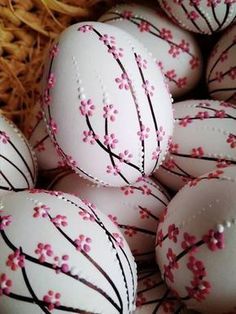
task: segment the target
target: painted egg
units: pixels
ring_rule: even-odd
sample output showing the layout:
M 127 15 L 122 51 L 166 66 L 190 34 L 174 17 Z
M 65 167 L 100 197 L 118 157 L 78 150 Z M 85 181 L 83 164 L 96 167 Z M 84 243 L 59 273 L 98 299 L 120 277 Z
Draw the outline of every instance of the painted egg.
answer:
M 143 260 L 149 261 L 155 258 L 155 236 L 159 217 L 169 202 L 170 198 L 166 191 L 153 180 L 149 178 L 141 177 L 135 184 L 119 188 L 117 187 L 107 187 L 94 185 L 89 181 L 82 178 L 78 174 L 67 172 L 58 175 L 51 184 L 50 189 L 74 194 L 82 199 L 86 199 L 93 203 L 105 213 L 119 228 L 130 247 L 137 262 Z
M 172 133 L 173 124 L 171 99 L 164 82 L 161 71 L 157 71 L 155 62 L 142 45 L 127 33 L 113 26 L 97 22 L 83 22 L 71 26 L 64 31 L 52 48 L 49 58 L 49 64 L 46 68 L 43 98 L 43 107 L 51 137 L 63 157 L 72 168 L 86 178 L 100 184 L 115 186 L 123 186 L 134 182 L 142 175 L 148 175 L 158 167 L 163 159 L 167 149 L 169 137 Z
M 175 290 L 180 299 L 184 301 L 188 308 L 193 309 L 202 313 L 234 313 L 236 305 L 235 295 L 236 283 L 235 279 L 236 273 L 235 267 L 236 257 L 236 249 L 235 245 L 236 231 L 235 225 L 236 221 L 236 205 L 235 201 L 236 181 L 236 167 L 229 167 L 219 172 L 215 171 L 205 175 L 197 179 L 194 184 L 188 184 L 183 187 L 169 203 L 163 223 L 159 224 L 157 235 L 156 251 L 157 259 L 161 272 L 169 287 Z
M 163 183 L 174 190 L 179 190 L 186 182 L 194 180 L 199 176 L 216 168 L 220 170 L 229 165 L 236 165 L 236 108 L 229 103 L 211 100 L 188 100 L 174 104 L 174 116 L 176 120 L 173 139 L 170 145 L 170 153 L 160 168 L 154 175 Z
M 171 19 L 176 23 L 182 27 L 188 30 L 196 33 L 200 33 L 208 35 L 221 31 L 228 26 L 233 23 L 236 15 L 236 5 L 235 0 L 179 0 L 175 1 L 171 0 L 158 0 L 158 1 L 162 8 Z
M 32 149 L 24 136 L 20 130 L 10 121 L 2 115 L 0 115 L 0 196 L 10 191 L 20 191 L 34 187 L 36 182 L 37 170 L 37 163 L 35 155 Z
M 37 157 L 39 169 L 48 171 L 57 170 L 65 166 L 65 162 L 64 162 L 54 146 L 47 131 L 47 129 L 39 103 L 37 103 L 34 108 L 32 113 L 26 122 L 28 125 L 26 135 L 28 140 L 32 146 L 35 151 Z
M 136 304 L 137 308 L 134 314 L 149 314 L 153 313 L 160 314 L 164 314 L 183 313 L 181 311 L 184 307 L 177 299 L 177 298 L 166 285 L 162 279 L 161 274 L 157 267 L 153 268 L 138 271 L 138 282 Z
M 210 56 L 208 61 L 206 75 L 206 79 L 208 87 L 210 97 L 214 99 L 218 99 L 227 101 L 231 103 L 236 104 L 236 62 L 235 58 L 236 52 L 236 25 L 234 25 L 225 33 L 223 35 L 213 49 Z
M 142 42 L 151 53 L 156 60 L 156 65 L 162 69 L 169 87 L 171 94 L 175 97 L 181 96 L 193 88 L 200 79 L 202 66 L 201 53 L 195 40 L 193 35 L 182 29 L 177 26 L 164 16 L 162 12 L 158 12 L 151 8 L 139 5 L 123 4 L 111 9 L 104 15 L 100 18 L 100 21 L 116 26 L 128 32 Z
M 103 214 L 88 203 L 86 204 L 74 196 L 55 192 L 31 190 L 26 192 L 10 193 L 2 197 L 1 204 L 0 228 L 1 232 L 0 243 L 1 250 L 0 271 L 0 312 L 5 314 L 26 313 L 36 314 L 41 313 L 50 313 L 54 310 L 59 313 L 124 313 L 131 314 L 134 307 L 134 299 L 136 291 L 136 268 L 133 257 L 126 242 L 115 225 Z

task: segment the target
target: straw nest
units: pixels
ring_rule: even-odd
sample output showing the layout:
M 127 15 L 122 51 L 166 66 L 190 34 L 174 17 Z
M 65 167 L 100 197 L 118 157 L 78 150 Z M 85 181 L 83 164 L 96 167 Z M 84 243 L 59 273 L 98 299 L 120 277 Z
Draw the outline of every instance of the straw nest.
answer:
M 40 81 L 42 74 L 42 69 L 44 62 L 45 54 L 50 44 L 57 35 L 67 26 L 75 22 L 88 19 L 95 19 L 100 12 L 115 2 L 111 0 L 65 0 L 61 1 L 57 0 L 0 0 L 0 112 L 11 118 L 22 126 L 25 118 L 39 98 L 40 88 Z

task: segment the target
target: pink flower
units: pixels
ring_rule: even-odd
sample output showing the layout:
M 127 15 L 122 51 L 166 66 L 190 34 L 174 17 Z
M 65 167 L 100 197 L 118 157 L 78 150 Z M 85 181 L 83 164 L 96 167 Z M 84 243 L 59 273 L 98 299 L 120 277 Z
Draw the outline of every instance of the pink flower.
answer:
M 225 118 L 226 117 L 226 113 L 225 110 L 216 110 L 215 113 L 215 117 L 220 118 Z
M 104 112 L 103 117 L 107 119 L 110 119 L 111 122 L 114 122 L 115 120 L 115 115 L 119 114 L 118 113 L 118 110 L 114 108 L 115 107 L 111 104 L 109 105 L 105 105 L 103 108 Z
M 126 195 L 133 194 L 134 192 L 134 187 L 130 186 L 123 186 L 125 187 L 121 187 L 121 191 Z
M 174 58 L 176 58 L 180 53 L 180 48 L 177 46 L 171 44 L 170 47 L 169 51 L 167 52 Z
M 128 226 L 127 227 L 124 233 L 125 233 L 125 235 L 129 236 L 127 237 L 132 237 L 137 233 L 136 230 L 132 229 L 132 227 Z
M 178 153 L 179 145 L 180 144 L 174 143 L 172 140 L 169 144 L 169 149 L 170 153 Z
M 228 54 L 226 51 L 224 54 L 223 52 L 220 56 L 220 60 L 222 63 L 226 60 L 228 59 Z
M 231 162 L 223 159 L 219 159 L 218 161 L 217 159 L 217 168 L 223 168 L 227 167 L 231 165 Z
M 182 38 L 180 45 L 179 43 L 179 48 L 181 48 L 181 50 L 185 52 L 189 52 L 189 48 L 190 44 L 183 39 Z
M 176 83 L 179 89 L 180 88 L 184 88 L 182 87 L 186 86 L 187 82 L 187 78 L 185 77 L 181 78 L 178 78 L 178 81 L 177 79 Z
M 202 0 L 190 0 L 190 5 L 192 6 L 197 5 L 195 6 L 199 6 L 199 5 L 201 1 Z
M 198 67 L 199 65 L 199 58 L 194 56 L 193 56 L 189 62 L 191 66 L 191 69 L 194 69 Z
M 199 148 L 193 148 L 192 151 L 191 156 L 195 158 L 200 158 L 204 156 L 204 151 L 202 147 L 197 147 Z
M 92 100 L 90 99 L 86 100 L 82 100 L 81 102 L 81 106 L 79 107 L 80 111 L 83 116 L 92 116 L 94 114 L 95 106 Z
M 190 248 L 191 247 L 195 244 L 196 238 L 195 236 L 188 234 L 190 233 L 184 232 L 183 237 L 184 237 L 184 241 L 181 243 L 181 247 L 185 250 Z M 194 250 L 194 247 L 193 248 Z
M 136 307 L 139 308 L 144 304 L 145 304 L 146 300 L 145 295 L 144 297 L 142 293 L 138 293 L 136 300 Z
M 111 149 L 115 149 L 116 147 L 117 142 L 118 144 L 118 139 L 116 138 L 114 133 L 113 133 L 109 135 L 105 135 L 104 138 L 104 145 L 109 146 Z
M 197 277 L 202 278 L 206 276 L 206 270 L 204 265 L 202 261 L 196 259 L 193 255 L 189 255 L 188 258 L 187 268 L 193 273 L 194 277 Z
M 186 182 L 188 182 L 190 187 L 193 187 L 197 185 L 201 180 L 200 178 L 193 178 L 195 179 L 190 179 Z M 185 179 L 187 180 L 186 177 Z
M 57 308 L 61 305 L 59 300 L 61 297 L 60 293 L 56 292 L 54 292 L 51 290 L 49 290 L 47 294 L 43 296 L 43 300 L 46 304 L 46 305 L 50 311 L 51 311 L 56 308 Z
M 142 194 L 145 195 L 150 195 L 152 191 L 151 190 L 148 186 L 144 184 L 145 185 L 140 186 L 139 189 L 141 192 L 142 190 Z
M 129 90 L 130 86 L 129 86 L 131 81 L 130 80 L 128 77 L 127 73 L 123 73 L 122 72 L 121 77 L 116 78 L 115 81 L 118 85 L 119 89 L 122 89 Z
M 79 211 L 79 215 L 81 216 L 84 221 L 92 221 L 90 222 L 95 221 L 95 217 L 90 213 L 85 211 Z
M 143 89 L 144 87 L 145 93 L 145 94 L 151 97 L 153 96 L 153 93 L 155 89 L 153 85 L 152 86 L 148 80 L 144 80 L 146 81 L 142 84 Z
M 11 215 L 8 215 L 4 216 L 0 216 L 0 230 L 3 230 L 7 228 L 5 227 L 8 227 L 12 222 L 12 217 Z
M 216 7 L 217 5 L 221 3 L 221 0 L 207 0 L 207 6 L 211 7 L 212 6 Z
M 215 231 L 212 229 L 210 229 L 207 234 L 203 236 L 203 240 L 207 245 L 210 250 L 215 251 L 218 249 L 223 249 L 224 247 L 224 234 L 221 232 Z
M 127 10 L 123 10 L 125 11 L 121 12 L 121 16 L 125 19 L 129 19 L 128 20 L 132 18 L 133 16 L 133 15 L 132 11 Z
M 168 169 L 170 170 L 175 168 L 175 163 L 173 158 L 169 158 L 169 159 L 165 161 L 163 165 Z
M 0 296 L 4 294 L 7 295 L 10 293 L 10 289 L 12 286 L 12 280 L 9 279 L 6 274 L 2 273 L 4 274 L 1 274 L 0 279 Z
M 178 269 L 179 266 L 177 261 L 176 260 L 176 254 L 174 254 L 173 250 L 170 248 L 169 248 L 167 253 L 166 255 L 169 262 L 169 266 L 170 268 L 174 268 Z
M 106 169 L 108 169 L 105 171 L 109 174 L 114 174 L 112 175 L 116 176 L 120 173 L 120 169 L 117 165 L 113 166 L 112 165 L 108 165 Z
M 91 25 L 83 25 L 79 27 L 78 30 L 79 31 L 85 33 L 90 31 L 93 30 L 93 26 Z
M 149 32 L 150 30 L 150 24 L 146 21 L 141 21 L 141 22 L 138 27 L 141 33 L 142 32 Z
M 152 152 L 152 160 L 158 160 L 161 152 L 161 149 L 160 148 L 156 148 L 156 150 Z
M 88 143 L 92 145 L 94 145 L 99 138 L 100 137 L 92 132 L 94 131 L 90 130 L 88 131 L 84 130 L 83 133 L 83 141 L 84 143 Z
M 8 261 L 7 259 L 6 265 L 11 268 L 11 270 L 15 271 L 19 268 L 25 267 L 24 266 L 24 255 L 21 255 L 20 250 L 17 249 L 16 251 L 8 256 Z
M 74 242 L 76 246 L 76 248 L 78 251 L 87 253 L 90 252 L 91 249 L 90 244 L 92 241 L 92 239 L 82 234 L 80 234 L 76 240 Z
M 156 237 L 156 241 L 155 246 L 159 246 L 162 247 L 162 244 L 164 237 L 162 229 L 160 229 L 157 233 Z
M 195 299 L 200 302 L 204 300 L 205 300 L 206 296 L 210 293 L 211 286 L 209 282 L 197 278 L 193 278 L 195 279 L 191 281 L 191 287 L 185 287 L 190 297 Z
M 232 134 L 229 134 L 227 139 L 227 143 L 229 143 L 231 148 L 236 148 L 236 135 L 235 135 L 231 133 Z
M 168 231 L 168 238 L 174 242 L 176 243 L 177 241 L 177 236 L 179 233 L 179 231 L 178 226 L 177 228 L 175 224 L 171 224 L 170 226 L 169 224 Z
M 48 257 L 52 257 L 53 255 L 53 253 L 52 246 L 49 244 L 38 243 L 37 247 L 35 251 L 36 254 L 39 255 L 39 259 L 40 263 L 44 263 L 46 260 L 47 255 Z
M 45 147 L 44 142 L 39 143 L 41 142 L 40 141 L 36 141 L 36 147 L 33 148 L 35 148 L 37 152 L 41 152 L 45 151 Z
M 118 246 L 123 248 L 124 246 L 124 239 L 117 233 L 112 233 L 112 235 L 115 239 L 116 243 Z
M 53 218 L 51 219 L 53 220 L 51 220 L 54 225 L 58 227 L 66 227 L 68 225 L 67 218 L 66 216 L 61 215 L 57 215 Z
M 74 166 L 75 168 L 77 164 L 76 161 L 71 157 L 73 156 L 66 155 L 65 159 L 67 164 L 68 165 L 72 167 L 73 168 Z
M 57 56 L 59 52 L 59 50 L 58 43 L 57 43 L 53 45 L 50 50 L 49 54 L 51 58 L 53 58 Z
M 106 45 L 112 46 L 115 45 L 116 41 L 115 43 L 115 37 L 113 36 L 109 36 L 108 34 L 104 34 L 98 39 L 101 41 Z
M 200 119 L 203 120 L 209 118 L 209 113 L 206 111 L 201 111 L 197 113 L 195 117 Z
M 176 73 L 174 69 L 173 70 L 167 71 L 165 74 L 166 77 L 170 80 L 171 80 L 175 79 L 176 75 Z
M 225 173 L 221 170 L 216 170 L 208 174 L 208 178 L 211 179 L 219 178 L 221 174 Z
M 183 127 L 185 127 L 189 124 L 192 123 L 192 120 L 190 116 L 188 115 L 183 118 L 179 119 L 179 125 Z
M 47 86 L 49 89 L 54 87 L 55 85 L 56 79 L 54 74 L 52 73 L 51 72 L 48 79 L 48 83 Z
M 194 21 L 198 19 L 199 18 L 199 14 L 195 11 L 191 11 L 187 13 L 187 18 Z
M 70 269 L 70 268 L 67 262 L 69 260 L 69 256 L 68 255 L 64 255 L 61 257 L 55 256 L 54 258 L 54 262 L 53 266 L 56 270 L 56 272 L 57 274 L 62 272 L 64 273 L 68 273 Z
M 119 153 L 120 161 L 121 162 L 130 162 L 130 161 L 133 157 L 133 155 L 127 150 L 123 151 L 125 152 Z
M 1 131 L 0 132 L 0 140 L 3 144 L 7 144 L 9 142 L 10 138 L 6 133 L 7 132 Z
M 116 60 L 122 57 L 123 57 L 123 48 L 117 48 L 114 46 L 112 46 L 108 48 L 108 52 L 111 53 Z
M 113 223 L 114 224 L 117 226 L 118 224 L 118 218 L 117 217 L 110 214 L 109 213 L 108 217 Z
M 166 313 L 170 313 L 170 314 L 175 312 L 175 302 L 170 300 L 171 301 L 164 301 L 162 304 L 163 311 Z
M 138 66 L 141 70 L 142 68 L 146 69 L 147 67 L 147 62 L 144 58 L 143 60 L 141 55 L 137 55 L 136 57 L 136 61 L 138 65 Z
M 171 30 L 165 29 L 167 28 L 163 28 L 161 29 L 160 30 L 160 37 L 166 40 L 171 40 L 173 38 Z
M 150 279 L 152 278 L 148 278 L 144 280 L 143 281 L 143 285 L 147 288 L 152 288 L 157 284 L 156 280 Z
M 224 75 L 222 71 L 216 71 L 215 75 L 216 75 L 215 79 L 219 82 L 220 82 L 224 79 Z
M 52 119 L 50 119 L 49 124 L 49 128 L 52 134 L 55 135 L 57 134 L 58 130 L 58 128 L 56 122 Z
M 149 136 L 150 128 L 148 127 L 143 126 L 145 125 L 141 125 L 141 130 L 137 132 L 137 136 L 138 135 L 140 140 L 142 141 L 148 138 Z
M 141 209 L 139 210 L 140 218 L 143 219 L 149 219 L 150 217 L 148 210 L 145 208 L 146 209 Z
M 33 217 L 36 218 L 40 217 L 45 218 L 49 217 L 48 216 L 48 213 L 50 209 L 48 206 L 44 205 L 40 205 L 35 207 L 34 206 L 34 210 L 33 208 L 34 212 Z
M 161 142 L 161 140 L 162 142 L 166 133 L 163 127 L 161 126 L 160 126 L 158 131 L 156 132 L 157 136 L 157 140 Z
M 163 71 L 164 69 L 163 63 L 160 61 L 156 61 L 156 64 L 158 67 L 159 68 Z
M 234 80 L 236 79 L 236 67 L 232 67 L 230 70 L 229 75 L 233 81 Z
M 174 278 L 171 267 L 168 265 L 169 266 L 165 265 L 164 266 L 164 276 L 166 280 L 168 280 L 173 283 L 174 282 Z

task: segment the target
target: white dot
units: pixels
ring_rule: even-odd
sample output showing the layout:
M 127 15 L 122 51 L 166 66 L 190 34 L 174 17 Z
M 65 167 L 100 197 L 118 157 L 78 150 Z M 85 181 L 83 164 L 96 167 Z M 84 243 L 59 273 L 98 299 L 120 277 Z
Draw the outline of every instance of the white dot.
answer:
M 218 224 L 217 226 L 217 230 L 219 233 L 223 233 L 224 231 L 224 226 L 222 224 Z

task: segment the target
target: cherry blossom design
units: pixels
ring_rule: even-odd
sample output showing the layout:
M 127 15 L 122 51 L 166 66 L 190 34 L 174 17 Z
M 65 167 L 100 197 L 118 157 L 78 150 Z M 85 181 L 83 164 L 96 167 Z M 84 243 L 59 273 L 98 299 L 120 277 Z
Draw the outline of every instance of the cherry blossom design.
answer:
M 53 220 L 51 220 L 53 224 L 57 227 L 66 227 L 68 225 L 67 218 L 66 216 L 60 215 L 59 214 L 57 215 L 56 216 L 51 219 Z
M 116 243 L 118 246 L 123 248 L 124 246 L 124 239 L 117 233 L 112 233 L 112 235 L 115 239 Z
M 178 78 L 178 81 L 177 79 L 176 83 L 179 89 L 180 88 L 184 88 L 182 87 L 186 86 L 187 82 L 187 78 L 185 77 L 181 78 Z
M 130 150 L 125 150 L 124 152 L 120 153 L 119 152 L 120 162 L 128 162 L 126 163 L 130 162 L 133 157 L 133 155 L 128 151 Z
M 51 58 L 54 58 L 58 55 L 59 51 L 58 43 L 57 43 L 53 45 L 50 50 L 49 54 Z
M 68 255 L 64 255 L 61 257 L 55 256 L 54 258 L 54 262 L 53 266 L 55 269 L 57 274 L 62 272 L 64 273 L 68 273 L 70 269 L 70 268 L 67 262 L 69 260 L 69 256 Z
M 236 79 L 236 67 L 234 67 L 230 69 L 229 75 L 233 81 L 234 80 Z
M 47 86 L 49 89 L 54 87 L 56 82 L 56 79 L 54 74 L 52 73 L 50 73 L 48 80 Z
M 136 307 L 139 308 L 146 302 L 146 299 L 144 295 L 143 297 L 143 293 L 138 293 L 136 300 Z
M 109 135 L 105 135 L 104 138 L 104 145 L 108 146 L 112 149 L 115 149 L 116 147 L 117 142 L 118 144 L 118 139 L 116 137 L 114 133 L 113 133 Z
M 170 158 L 164 162 L 163 166 L 170 170 L 175 168 L 175 163 L 173 158 Z
M 121 190 L 125 195 L 129 195 L 134 193 L 134 187 L 130 186 L 123 186 L 125 187 L 121 187 Z
M 90 245 L 92 241 L 93 240 L 89 237 L 84 236 L 86 235 L 80 234 L 76 240 L 74 242 L 76 246 L 77 251 L 88 253 L 89 253 L 91 249 Z
M 225 168 L 231 165 L 231 162 L 223 159 L 219 159 L 218 161 L 217 159 L 217 166 L 216 164 L 217 168 Z
M 194 277 L 198 277 L 202 278 L 206 276 L 206 270 L 204 265 L 202 261 L 196 259 L 193 255 L 189 255 L 188 259 L 187 268 L 193 273 Z
M 79 211 L 79 215 L 81 216 L 84 221 L 91 221 L 91 222 L 95 221 L 95 217 L 90 213 L 86 211 L 81 211 L 83 210 Z
M 168 238 L 174 242 L 176 243 L 177 241 L 177 236 L 179 233 L 179 231 L 178 226 L 177 228 L 175 224 L 171 224 L 170 226 L 169 224 L 168 231 Z
M 171 248 L 169 248 L 167 253 L 166 255 L 169 262 L 169 267 L 178 269 L 179 266 L 177 261 L 176 260 L 176 255 Z
M 175 79 L 177 75 L 174 69 L 172 70 L 170 70 L 165 73 L 165 76 L 170 80 L 174 80 Z
M 114 122 L 116 118 L 115 116 L 118 114 L 118 110 L 114 108 L 114 105 L 110 104 L 111 105 L 106 105 L 103 107 L 103 111 L 104 111 L 103 117 L 110 120 L 112 122 Z
M 212 179 L 219 178 L 221 174 L 225 173 L 221 170 L 216 170 L 208 174 L 208 179 Z
M 39 205 L 33 208 L 34 212 L 33 217 L 35 218 L 39 218 L 39 217 L 43 218 L 47 218 L 48 217 L 48 213 L 50 209 L 49 207 L 43 204 L 44 205 Z
M 49 244 L 38 243 L 37 247 L 35 251 L 36 254 L 40 256 L 39 257 L 38 260 L 39 258 L 40 263 L 44 263 L 45 262 L 47 257 L 52 257 L 53 255 L 53 253 L 52 246 Z
M 203 120 L 209 118 L 209 113 L 206 111 L 201 111 L 197 113 L 195 117 L 201 119 L 199 120 Z
M 215 79 L 219 82 L 220 82 L 224 79 L 224 75 L 222 71 L 216 71 L 215 74 L 216 75 Z
M 121 16 L 125 19 L 129 19 L 128 20 L 132 18 L 133 16 L 133 15 L 132 11 L 127 10 L 123 10 L 125 11 L 121 12 Z
M 88 143 L 92 145 L 94 145 L 99 138 L 100 137 L 92 132 L 94 131 L 88 130 L 89 131 L 84 130 L 83 133 L 83 141 L 84 143 Z
M 195 179 L 190 179 L 188 182 L 190 187 L 194 187 L 202 180 L 199 178 L 193 178 Z
M 200 302 L 203 301 L 210 292 L 211 287 L 210 283 L 204 280 L 198 278 L 194 278 L 191 282 L 191 287 L 185 287 L 190 297 L 195 299 Z
M 193 235 L 188 234 L 190 233 L 184 232 L 183 236 L 184 240 L 182 241 L 181 246 L 184 250 L 186 250 L 193 246 L 193 247 L 191 250 L 191 252 L 196 251 L 196 247 L 195 249 L 193 245 L 194 245 L 194 244 L 196 240 L 196 237 Z
M 179 145 L 180 144 L 175 143 L 172 141 L 169 145 L 169 149 L 170 153 L 178 153 Z
M 137 55 L 136 57 L 135 55 L 135 58 L 139 68 L 142 69 L 146 69 L 147 67 L 147 61 L 144 59 L 143 59 L 141 55 Z
M 150 217 L 148 210 L 145 208 L 146 209 L 141 209 L 139 210 L 140 218 L 143 219 L 149 219 Z
M 67 165 L 71 166 L 72 167 L 76 167 L 77 163 L 76 162 L 72 157 L 73 156 L 66 155 L 65 158 Z
M 198 19 L 199 18 L 199 14 L 195 11 L 191 11 L 187 13 L 187 18 L 194 21 Z
M 156 239 L 156 244 L 154 245 L 158 246 L 158 244 L 161 248 L 162 246 L 162 244 L 164 237 L 162 229 L 161 229 L 157 232 Z
M 204 151 L 202 147 L 197 147 L 199 148 L 193 148 L 191 154 L 192 157 L 196 158 L 200 158 L 204 156 Z
M 207 6 L 211 7 L 211 6 L 215 7 L 222 2 L 220 1 L 222 0 L 207 0 Z
M 138 131 L 137 134 L 138 135 L 140 140 L 142 141 L 148 138 L 149 136 L 150 128 L 148 127 L 144 127 L 146 126 L 142 124 L 141 126 L 141 130 Z
M 160 156 L 161 150 L 160 148 L 155 148 L 157 149 L 153 152 L 152 153 L 152 160 L 158 160 L 159 156 Z
M 165 28 L 161 28 L 160 31 L 160 37 L 164 39 L 165 40 L 171 40 L 173 38 L 171 30 L 169 30 Z
M 166 313 L 174 313 L 175 308 L 175 304 L 174 301 L 169 301 L 165 300 L 162 304 L 163 311 Z
M 192 120 L 190 116 L 188 115 L 183 118 L 179 120 L 179 125 L 183 127 L 185 127 L 189 124 L 192 123 Z
M 166 280 L 168 280 L 173 283 L 174 282 L 174 278 L 172 270 L 170 266 L 168 265 L 164 265 L 164 276 Z
M 130 84 L 131 82 L 127 74 L 128 73 L 122 73 L 121 76 L 116 78 L 115 81 L 118 85 L 119 89 L 123 89 L 128 90 L 130 89 Z
M 54 135 L 55 136 L 56 135 L 58 131 L 58 127 L 56 123 L 53 119 L 50 119 L 49 122 L 49 128 L 53 136 Z
M 114 224 L 117 226 L 118 224 L 118 218 L 117 217 L 110 214 L 109 213 L 108 217 L 113 223 Z
M 215 231 L 212 229 L 210 229 L 207 234 L 203 236 L 203 241 L 207 244 L 208 248 L 212 251 L 215 251 L 219 249 L 223 249 L 224 247 L 224 236 L 223 232 Z
M 141 33 L 142 32 L 149 32 L 150 30 L 150 24 L 146 21 L 141 21 L 141 22 L 138 27 Z
M 92 116 L 94 112 L 95 108 L 95 106 L 92 100 L 90 99 L 86 100 L 82 100 L 81 102 L 81 106 L 79 107 L 80 111 L 83 116 Z
M 189 52 L 189 48 L 190 44 L 183 39 L 182 38 L 180 45 L 179 43 L 179 48 L 181 48 L 181 50 L 188 53 Z M 193 58 L 195 58 L 194 56 Z
M 61 305 L 60 302 L 61 294 L 57 292 L 53 292 L 52 290 L 49 290 L 47 294 L 43 296 L 43 300 L 46 304 L 49 310 L 51 311 L 56 308 L 60 306 Z
M 143 89 L 144 87 L 145 93 L 145 94 L 151 97 L 153 96 L 153 93 L 155 89 L 153 85 L 152 86 L 148 80 L 144 80 L 146 81 L 142 84 Z
M 176 58 L 180 53 L 180 48 L 179 47 L 174 45 L 170 45 L 170 48 L 168 52 L 173 58 Z
M 157 282 L 154 280 L 150 278 L 145 278 L 147 279 L 143 280 L 143 284 L 145 287 L 150 289 L 151 288 L 155 286 Z
M 94 29 L 93 28 L 92 25 L 83 25 L 79 27 L 78 30 L 79 31 L 85 33 L 90 31 Z
M 163 71 L 164 69 L 163 63 L 160 61 L 156 61 L 156 64 L 158 67 L 159 68 Z
M 116 60 L 123 57 L 123 48 L 117 48 L 114 46 L 108 48 L 108 52 L 111 53 Z
M 115 38 L 114 36 L 110 36 L 107 34 L 102 35 L 99 39 L 101 41 L 106 45 L 109 46 L 107 45 L 111 46 L 115 45 L 116 41 L 115 43 Z
M 40 141 L 36 141 L 36 147 L 33 147 L 37 149 L 35 150 L 40 153 L 41 152 L 45 151 L 45 147 L 44 142 L 39 143 L 41 142 Z
M 229 143 L 231 148 L 236 148 L 236 135 L 235 135 L 231 133 L 232 134 L 229 134 L 227 139 L 227 143 Z
M 190 66 L 191 64 L 191 69 L 194 69 L 198 67 L 199 66 L 199 62 L 200 62 L 198 57 L 193 56 L 189 62 Z
M 6 265 L 11 268 L 11 270 L 15 271 L 19 269 L 17 268 L 21 268 L 24 267 L 24 255 L 21 255 L 20 250 L 17 249 L 17 250 L 8 256 L 8 260 L 6 261 Z
M 112 165 L 108 165 L 106 169 L 106 172 L 109 174 L 114 174 L 112 175 L 116 176 L 120 173 L 120 169 L 117 165 L 113 166 Z
M 126 236 L 131 237 L 132 237 L 136 234 L 137 234 L 136 230 L 135 230 L 130 227 L 129 227 L 124 231 L 126 232 L 124 232 Z
M 12 222 L 12 217 L 11 215 L 7 215 L 5 216 L 0 216 L 0 230 L 5 230 Z
M 0 275 L 0 296 L 4 295 L 8 295 L 10 292 L 10 290 L 12 286 L 12 280 L 9 279 L 5 273 L 4 273 Z
M 6 133 L 7 132 L 1 131 L 0 132 L 0 140 L 3 144 L 7 144 L 9 142 L 10 138 Z
M 202 0 L 190 0 L 190 5 L 193 6 L 199 6 L 199 5 L 201 1 Z
M 151 190 L 145 183 L 144 185 L 140 186 L 139 189 L 142 193 L 144 195 L 150 195 L 152 191 Z
M 166 133 L 163 127 L 164 126 L 160 126 L 158 131 L 156 132 L 157 136 L 157 140 L 161 142 L 162 141 L 163 141 L 165 134 Z

